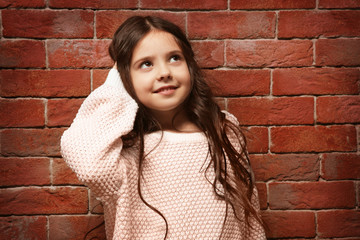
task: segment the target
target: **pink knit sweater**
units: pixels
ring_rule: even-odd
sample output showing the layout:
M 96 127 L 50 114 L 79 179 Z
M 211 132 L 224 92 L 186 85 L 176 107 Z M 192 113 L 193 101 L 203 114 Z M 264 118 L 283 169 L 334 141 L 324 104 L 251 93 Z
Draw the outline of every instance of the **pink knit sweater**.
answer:
M 123 89 L 117 70 L 111 69 L 105 83 L 89 95 L 82 105 L 70 128 L 63 135 L 61 139 L 61 148 L 64 159 L 77 175 L 79 179 L 89 186 L 103 204 L 107 239 L 152 239 L 156 240 L 164 238 L 165 230 L 165 222 L 159 215 L 144 204 L 140 199 L 137 188 L 138 171 L 137 162 L 137 153 L 135 147 L 122 150 L 122 143 L 121 136 L 132 130 L 138 105 Z M 165 131 L 162 136 L 161 132 L 152 133 L 145 136 L 145 153 L 148 153 L 145 160 L 141 185 L 144 199 L 164 215 L 169 225 L 168 239 L 219 239 L 222 230 L 225 213 L 225 202 L 217 198 L 210 183 L 214 176 L 210 169 L 205 173 L 205 168 L 209 162 L 208 155 L 208 143 L 204 133 L 177 133 Z M 245 235 L 244 226 L 237 222 L 230 206 L 229 212 L 222 235 L 222 239 L 266 239 L 262 227 L 253 220 L 253 228 Z M 259 208 L 256 190 L 252 203 Z M 235 118 L 229 114 L 229 118 Z

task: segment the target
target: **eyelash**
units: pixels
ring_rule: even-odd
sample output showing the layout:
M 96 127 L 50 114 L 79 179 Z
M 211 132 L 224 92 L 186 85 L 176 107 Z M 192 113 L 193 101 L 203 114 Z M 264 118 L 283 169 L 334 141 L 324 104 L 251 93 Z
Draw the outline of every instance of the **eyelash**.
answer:
M 139 67 L 140 68 L 151 67 L 148 65 L 152 65 L 151 61 L 145 61 L 141 63 Z M 175 61 L 176 62 L 182 59 L 182 57 L 180 55 L 176 54 L 174 55 L 172 55 L 169 59 L 170 62 L 171 60 L 171 59 L 175 58 L 174 62 Z M 146 66 L 147 65 L 149 66 Z

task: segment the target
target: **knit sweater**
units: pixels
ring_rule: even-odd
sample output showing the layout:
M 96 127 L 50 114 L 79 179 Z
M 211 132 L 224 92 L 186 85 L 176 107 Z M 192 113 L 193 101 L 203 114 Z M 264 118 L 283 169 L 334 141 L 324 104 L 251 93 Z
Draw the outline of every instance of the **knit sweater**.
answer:
M 90 94 L 85 100 L 70 127 L 64 133 L 61 139 L 61 149 L 63 157 L 72 170 L 77 174 L 78 178 L 86 184 L 103 204 L 105 224 L 107 239 L 129 240 L 138 239 L 164 239 L 166 228 L 164 219 L 141 200 L 138 191 L 138 154 L 136 145 L 130 148 L 124 148 L 121 137 L 132 130 L 138 106 L 123 88 L 117 69 L 111 69 L 105 83 Z M 250 219 L 253 226 L 246 235 L 244 229 L 244 223 L 239 223 L 235 218 L 232 208 L 228 208 L 227 220 L 224 225 L 226 206 L 225 202 L 217 197 L 210 182 L 214 179 L 214 173 L 211 167 L 206 170 L 210 160 L 208 154 L 208 140 L 202 132 L 188 133 L 182 133 L 166 131 L 161 131 L 145 135 L 145 158 L 141 181 L 141 193 L 146 202 L 162 213 L 168 224 L 168 234 L 167 239 L 219 239 L 221 234 L 221 239 L 265 239 L 264 229 L 254 220 Z M 253 200 L 254 206 L 259 209 L 257 193 L 255 188 Z M 231 120 L 235 119 L 232 115 L 226 114 Z

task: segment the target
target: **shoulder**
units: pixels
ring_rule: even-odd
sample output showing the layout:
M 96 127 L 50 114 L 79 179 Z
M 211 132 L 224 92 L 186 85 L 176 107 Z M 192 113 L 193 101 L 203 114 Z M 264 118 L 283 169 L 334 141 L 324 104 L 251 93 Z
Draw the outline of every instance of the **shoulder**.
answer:
M 225 118 L 234 124 L 234 125 L 239 126 L 239 122 L 237 118 L 232 114 L 229 112 L 225 110 L 222 110 L 222 113 L 225 114 Z

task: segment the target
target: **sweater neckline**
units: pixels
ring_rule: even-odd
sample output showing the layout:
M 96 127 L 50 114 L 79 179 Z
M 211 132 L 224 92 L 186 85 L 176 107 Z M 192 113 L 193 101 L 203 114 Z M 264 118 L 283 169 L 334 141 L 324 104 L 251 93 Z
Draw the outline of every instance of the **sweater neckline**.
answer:
M 206 135 L 202 132 L 178 132 L 168 131 L 164 130 L 166 131 L 157 131 L 149 134 L 149 138 L 151 136 L 158 138 L 161 138 L 162 136 L 162 141 L 171 142 L 201 142 L 205 140 L 206 140 Z

